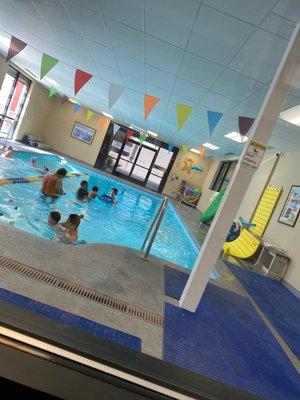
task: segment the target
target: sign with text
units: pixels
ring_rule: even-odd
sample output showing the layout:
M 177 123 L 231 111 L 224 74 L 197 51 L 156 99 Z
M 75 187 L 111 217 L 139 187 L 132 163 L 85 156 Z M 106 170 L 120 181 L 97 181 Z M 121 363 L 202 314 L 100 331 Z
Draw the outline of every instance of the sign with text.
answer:
M 245 154 L 242 160 L 242 166 L 243 166 L 249 169 L 258 169 L 258 168 L 263 157 L 267 146 L 264 144 L 257 142 L 251 140 L 249 144 Z

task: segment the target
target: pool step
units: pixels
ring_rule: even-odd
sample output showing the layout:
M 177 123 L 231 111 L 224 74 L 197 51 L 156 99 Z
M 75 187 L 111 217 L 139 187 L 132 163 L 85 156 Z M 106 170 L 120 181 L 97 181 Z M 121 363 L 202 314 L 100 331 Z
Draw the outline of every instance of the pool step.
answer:
M 162 327 L 163 325 L 163 317 L 157 314 L 148 311 L 140 307 L 134 306 L 120 300 L 74 283 L 67 281 L 56 276 L 25 265 L 2 256 L 0 256 L 0 267 L 12 271 L 29 278 L 54 287 L 72 294 L 78 296 L 88 299 L 97 303 L 116 310 L 157 326 Z

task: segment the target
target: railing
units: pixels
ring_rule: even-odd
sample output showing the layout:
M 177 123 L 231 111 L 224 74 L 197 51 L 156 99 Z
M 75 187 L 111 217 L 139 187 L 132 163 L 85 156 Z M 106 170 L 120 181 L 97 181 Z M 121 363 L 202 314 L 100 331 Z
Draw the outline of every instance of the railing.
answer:
M 157 233 L 167 208 L 168 202 L 168 198 L 165 196 L 163 201 L 148 231 L 140 251 L 143 251 L 148 241 L 148 244 L 144 254 L 141 259 L 148 260 L 149 258 L 149 254 L 151 249 Z
M 10 124 L 9 131 L 7 132 L 2 132 L 0 129 L 0 134 L 2 133 L 6 135 L 5 141 L 4 144 L 5 148 L 7 143 L 7 142 L 9 135 L 10 137 L 11 130 L 15 120 L 14 119 L 14 118 L 9 117 L 3 114 L 0 114 L 0 124 L 2 120 L 4 124 L 4 122 L 9 122 Z

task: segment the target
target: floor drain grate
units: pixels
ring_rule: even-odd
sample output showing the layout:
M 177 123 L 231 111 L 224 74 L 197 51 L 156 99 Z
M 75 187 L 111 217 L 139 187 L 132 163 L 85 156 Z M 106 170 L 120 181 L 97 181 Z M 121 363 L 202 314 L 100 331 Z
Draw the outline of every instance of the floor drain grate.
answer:
M 163 317 L 157 314 L 152 313 L 139 307 L 131 305 L 122 301 L 90 289 L 65 280 L 58 277 L 41 271 L 32 267 L 29 267 L 18 262 L 0 256 L 0 267 L 1 267 L 32 279 L 57 288 L 81 297 L 86 298 L 100 304 L 127 314 L 157 326 L 162 327 L 163 323 Z

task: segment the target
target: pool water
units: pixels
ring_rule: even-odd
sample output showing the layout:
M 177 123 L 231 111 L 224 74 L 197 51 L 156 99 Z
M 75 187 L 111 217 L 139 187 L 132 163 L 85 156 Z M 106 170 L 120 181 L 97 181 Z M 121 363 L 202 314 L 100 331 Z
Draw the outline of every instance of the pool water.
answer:
M 47 225 L 48 211 L 57 210 L 61 212 L 63 222 L 70 213 L 85 214 L 79 228 L 79 240 L 88 243 L 104 243 L 120 245 L 139 250 L 162 201 L 161 197 L 138 189 L 84 167 L 80 166 L 61 157 L 49 154 L 38 154 L 30 152 L 15 151 L 13 160 L 0 158 L 0 178 L 28 177 L 41 175 L 40 170 L 46 165 L 52 172 L 62 167 L 66 168 L 69 173 L 85 173 L 85 176 L 65 178 L 63 184 L 64 191 L 68 194 L 61 197 L 53 204 L 41 201 L 40 194 L 41 182 L 0 185 L 0 212 L 4 215 L 0 217 L 0 224 L 12 224 L 17 227 L 33 234 L 50 239 L 56 240 L 53 233 Z M 178 216 L 171 205 L 169 204 L 165 215 L 151 250 L 151 254 L 184 267 L 191 269 L 195 261 L 198 249 Z M 99 194 L 109 193 L 112 187 L 118 188 L 117 204 L 112 204 L 96 199 L 88 203 L 78 202 L 75 195 L 82 179 L 86 179 L 90 188 L 95 185 L 99 187 Z M 36 168 L 29 165 L 30 158 L 34 155 L 38 159 Z

